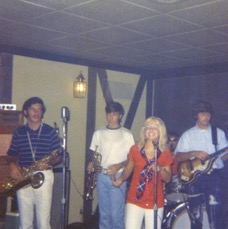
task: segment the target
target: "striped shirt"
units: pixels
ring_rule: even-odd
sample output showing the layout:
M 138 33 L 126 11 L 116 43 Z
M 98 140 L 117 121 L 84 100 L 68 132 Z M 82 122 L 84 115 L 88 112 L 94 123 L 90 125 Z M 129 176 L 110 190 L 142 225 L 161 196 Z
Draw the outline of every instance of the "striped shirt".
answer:
M 27 124 L 19 128 L 15 131 L 13 135 L 12 140 L 10 147 L 8 151 L 8 155 L 11 156 L 17 157 L 18 156 L 19 161 L 19 165 L 22 167 L 27 167 L 31 165 L 34 161 L 38 161 L 40 160 L 45 156 L 49 154 L 53 151 L 60 148 L 60 141 L 55 129 L 49 125 L 43 123 L 38 130 L 33 130 L 29 128 Z

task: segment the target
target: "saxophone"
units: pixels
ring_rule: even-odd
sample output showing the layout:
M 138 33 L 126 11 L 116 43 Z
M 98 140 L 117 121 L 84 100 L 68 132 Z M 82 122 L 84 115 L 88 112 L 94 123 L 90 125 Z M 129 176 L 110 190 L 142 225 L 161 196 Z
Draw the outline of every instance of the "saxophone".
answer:
M 44 157 L 40 160 L 35 162 L 30 166 L 22 169 L 22 179 L 18 180 L 11 177 L 7 177 L 2 185 L 2 189 L 4 194 L 11 195 L 13 195 L 16 191 L 25 186 L 30 185 L 35 189 L 41 187 L 44 182 L 45 177 L 43 173 L 41 172 L 37 172 L 35 171 L 39 171 L 38 166 L 39 163 L 50 163 L 54 161 L 56 157 L 60 155 L 62 151 L 61 149 L 57 149 L 52 152 Z
M 95 151 L 93 153 L 92 164 L 93 162 L 93 170 L 88 173 L 87 185 L 87 189 L 85 197 L 86 200 L 93 200 L 93 191 L 96 187 L 96 184 L 98 173 L 101 172 L 102 166 L 101 168 L 102 155 L 99 153 L 97 151 L 98 146 L 96 146 Z

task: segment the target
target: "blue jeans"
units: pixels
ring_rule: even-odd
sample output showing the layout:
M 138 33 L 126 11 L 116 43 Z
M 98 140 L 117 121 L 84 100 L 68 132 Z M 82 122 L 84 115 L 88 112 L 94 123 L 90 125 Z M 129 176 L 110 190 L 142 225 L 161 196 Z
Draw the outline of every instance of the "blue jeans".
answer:
M 194 229 L 202 229 L 203 215 L 203 208 L 205 205 L 209 223 L 211 229 L 222 229 L 221 222 L 221 179 L 219 171 L 215 170 L 210 174 L 204 174 L 199 177 L 194 183 L 189 186 L 189 206 L 190 210 L 191 228 Z M 197 194 L 201 194 L 202 195 L 193 196 Z
M 111 180 L 109 176 L 102 173 L 98 174 L 97 185 L 98 202 L 99 210 L 99 229 L 125 229 L 124 222 L 125 203 L 126 197 L 126 182 L 125 182 L 118 188 L 113 186 Z M 120 173 L 115 175 L 118 177 L 122 174 Z

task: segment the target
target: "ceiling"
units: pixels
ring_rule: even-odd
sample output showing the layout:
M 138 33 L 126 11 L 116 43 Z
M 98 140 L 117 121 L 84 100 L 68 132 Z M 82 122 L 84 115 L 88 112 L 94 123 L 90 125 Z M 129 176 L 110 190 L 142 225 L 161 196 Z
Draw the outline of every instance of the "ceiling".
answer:
M 174 3 L 174 0 L 0 0 L 0 51 L 63 61 L 99 66 L 106 66 L 112 68 L 118 67 L 132 71 L 143 71 L 166 70 L 173 68 L 190 68 L 194 66 L 211 66 L 216 67 L 228 65 L 228 0 L 178 0 Z

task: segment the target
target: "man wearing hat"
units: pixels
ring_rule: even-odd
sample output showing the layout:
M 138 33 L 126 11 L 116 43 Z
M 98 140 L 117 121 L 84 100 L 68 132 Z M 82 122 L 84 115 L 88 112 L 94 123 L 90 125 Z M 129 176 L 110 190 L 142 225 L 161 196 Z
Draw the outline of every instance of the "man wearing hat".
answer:
M 225 134 L 221 129 L 212 127 L 210 123 L 213 112 L 210 103 L 204 101 L 200 101 L 193 106 L 193 115 L 196 120 L 196 125 L 185 132 L 183 134 L 180 138 L 175 151 L 178 161 L 185 161 L 190 159 L 211 160 L 208 155 L 211 155 L 217 151 L 227 148 L 228 144 Z M 221 181 L 220 172 L 224 165 L 220 157 L 218 157 L 213 163 L 210 170 L 208 172 L 200 171 L 199 175 L 189 185 L 189 198 L 188 202 L 189 206 L 189 215 L 191 222 L 191 229 L 203 229 L 203 209 L 206 207 L 210 229 L 222 229 L 221 222 Z

